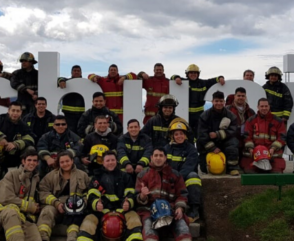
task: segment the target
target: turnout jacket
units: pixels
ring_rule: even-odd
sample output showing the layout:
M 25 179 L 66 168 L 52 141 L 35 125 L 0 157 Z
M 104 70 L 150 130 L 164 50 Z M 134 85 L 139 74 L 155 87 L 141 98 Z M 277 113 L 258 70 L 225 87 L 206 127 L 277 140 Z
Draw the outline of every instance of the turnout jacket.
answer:
M 217 147 L 217 143 L 231 138 L 232 137 L 236 137 L 237 127 L 237 118 L 234 113 L 225 108 L 222 109 L 221 112 L 217 112 L 212 106 L 211 108 L 203 112 L 200 116 L 198 126 L 198 130 L 197 147 L 200 152 L 210 152 L 214 151 Z M 224 117 L 229 118 L 230 122 L 229 126 L 225 129 L 220 129 L 220 123 Z M 218 138 L 211 139 L 209 135 L 210 132 L 216 132 Z
M 12 122 L 8 114 L 1 114 L 0 117 L 0 140 L 5 138 L 8 142 L 12 142 L 16 145 L 16 149 L 17 151 L 22 150 L 29 146 L 34 146 L 34 141 L 33 136 L 34 136 L 28 125 L 21 120 L 18 120 L 17 123 Z M 15 151 L 15 150 L 13 150 L 9 153 L 13 155 Z
M 134 142 L 131 137 L 129 133 L 127 133 L 122 136 L 118 139 L 117 149 L 118 159 L 119 162 L 122 166 L 125 169 L 126 165 L 130 164 L 134 167 L 136 167 L 136 165 L 140 165 L 146 168 L 149 164 L 149 159 L 152 153 L 153 148 L 152 145 L 152 141 L 150 137 L 140 131 L 138 136 L 136 140 Z
M 39 177 L 36 171 L 32 172 L 25 171 L 22 165 L 17 169 L 15 169 L 8 172 L 0 182 L 0 212 L 7 207 L 7 208 L 11 208 L 16 209 L 19 213 L 20 217 L 23 222 L 27 219 L 34 222 L 36 221 L 36 217 L 33 215 L 36 211 L 35 203 L 38 202 L 38 189 L 37 191 L 39 181 Z
M 36 70 L 33 66 L 32 71 L 28 72 L 24 69 L 19 69 L 13 72 L 11 78 L 10 83 L 12 88 L 18 91 L 18 101 L 19 101 L 25 106 L 29 105 L 30 106 L 34 106 L 34 100 L 33 100 L 31 95 L 25 90 L 30 89 L 34 91 L 35 91 L 36 95 L 38 95 L 38 70 Z
M 161 170 L 156 170 L 151 162 L 150 167 L 149 167 L 138 174 L 135 188 L 137 195 L 136 200 L 139 206 L 136 210 L 149 210 L 152 203 L 157 199 L 165 199 L 170 203 L 171 207 L 175 209 L 179 207 L 186 209 L 187 200 L 188 192 L 185 185 L 183 178 L 178 171 L 172 169 L 169 165 L 165 164 Z M 142 183 L 149 189 L 150 193 L 146 201 L 142 201 L 139 196 L 141 191 Z
M 122 124 L 117 114 L 116 114 L 112 111 L 111 111 L 106 107 L 101 108 L 103 109 L 98 109 L 92 106 L 92 108 L 87 110 L 85 113 L 83 113 L 79 120 L 77 130 L 79 136 L 83 138 L 84 137 L 94 131 L 94 126 L 95 118 L 98 116 L 108 116 L 109 120 L 110 128 L 113 133 L 114 134 L 118 136 L 122 133 L 122 128 L 123 130 Z
M 245 128 L 245 150 L 253 149 L 256 145 L 263 145 L 269 149 L 274 147 L 276 153 L 278 151 L 283 154 L 283 148 L 286 143 L 286 130 L 284 122 L 278 117 L 277 117 L 270 112 L 265 116 L 261 115 L 259 111 L 257 114 L 249 118 L 246 123 Z
M 64 96 L 62 100 L 62 112 L 64 113 L 68 113 L 80 115 L 85 111 L 85 106 L 84 99 L 82 95 L 77 93 L 69 93 Z M 58 87 L 61 82 L 66 82 L 74 78 L 71 78 L 59 77 L 57 81 L 58 83 Z M 82 78 L 81 76 L 80 78 Z
M 88 188 L 90 182 L 90 178 L 88 177 L 87 173 L 78 169 L 74 165 L 71 171 L 69 184 L 69 188 L 70 192 L 66 195 L 61 195 L 67 183 L 67 180 L 63 179 L 62 172 L 61 168 L 53 170 L 49 173 L 41 180 L 40 185 L 40 201 L 42 204 L 51 205 L 57 208 L 60 203 L 64 203 L 69 196 L 77 195 L 84 198 L 85 202 Z
M 223 76 L 221 76 L 205 80 L 203 79 L 192 80 L 185 78 L 183 78 L 178 75 L 173 75 L 170 80 L 174 80 L 179 77 L 183 80 L 188 80 L 189 82 L 189 115 L 198 114 L 198 115 L 204 111 L 204 106 L 206 102 L 204 99 L 206 93 L 211 86 L 219 82 L 219 78 Z
M 198 166 L 198 154 L 196 149 L 195 146 L 190 143 L 186 140 L 183 144 L 170 143 L 164 147 L 167 153 L 167 161 L 170 166 L 175 170 L 176 170 L 183 176 L 184 180 L 186 180 L 189 173 L 194 171 L 196 166 L 197 164 Z
M 39 119 L 39 118 L 36 113 L 36 111 L 33 113 L 29 113 L 22 118 L 23 121 L 29 126 L 33 133 L 36 124 L 36 120 Z M 42 135 L 52 130 L 54 121 L 55 119 L 55 115 L 53 115 L 50 111 L 46 110 L 45 112 L 45 116 L 43 117 L 46 121 L 46 126 L 44 130 L 43 131 Z M 42 136 L 37 136 L 36 144 L 40 137 Z M 35 135 L 37 134 L 35 133 L 34 133 Z
M 100 144 L 102 144 L 106 146 L 111 150 L 116 150 L 117 144 L 117 140 L 118 138 L 112 133 L 111 132 L 109 128 L 108 129 L 105 133 L 99 133 L 96 131 L 86 136 L 83 143 L 84 144 L 82 150 L 82 157 L 87 157 L 89 154 L 92 147 L 92 146 Z
M 159 77 L 155 76 L 151 76 L 147 79 L 145 81 L 142 76 L 145 72 L 141 71 L 138 75 L 138 78 L 143 79 L 143 87 L 146 90 L 147 94 L 147 99 L 144 107 L 145 109 L 145 117 L 143 123 L 146 124 L 146 123 L 151 117 L 156 115 L 158 109 L 157 106 L 159 99 L 164 95 L 169 94 L 169 79 L 168 79 L 163 75 Z
M 291 114 L 292 109 L 293 105 L 293 99 L 290 91 L 286 84 L 285 84 L 280 81 L 278 81 L 274 83 L 270 83 L 270 81 L 267 81 L 265 85 L 263 85 L 264 90 L 265 89 L 267 97 L 268 100 L 271 108 L 271 113 L 281 118 L 284 118 L 288 120 Z
M 122 205 L 126 199 L 130 205 L 131 210 L 134 206 L 134 192 L 135 194 L 134 184 L 130 175 L 120 170 L 116 167 L 113 171 L 109 171 L 102 167 L 94 171 L 94 176 L 91 181 L 89 188 L 88 195 L 88 203 L 92 210 L 97 211 L 96 207 L 99 200 L 101 199 L 104 207 L 103 212 L 104 213 L 115 210 L 122 213 Z
M 48 155 L 50 156 L 52 152 L 59 152 L 65 150 L 69 151 L 73 154 L 74 158 L 76 156 L 80 156 L 80 150 L 81 146 L 80 141 L 80 137 L 73 132 L 67 129 L 62 135 L 57 134 L 57 133 L 54 129 L 49 132 L 45 133 L 40 139 L 37 145 L 37 148 L 38 154 L 41 160 L 45 160 L 44 157 Z
M 100 77 L 97 83 L 101 88 L 103 91 L 105 95 L 106 102 L 106 106 L 112 111 L 118 115 L 122 123 L 123 119 L 123 85 L 119 85 L 117 84 L 118 80 L 122 77 L 124 77 L 127 79 L 137 79 L 137 75 L 131 72 L 124 76 L 122 76 L 118 75 L 114 77 L 110 77 L 109 75 L 105 77 Z M 89 76 L 88 74 L 88 79 L 92 81 L 96 74 L 90 74 Z

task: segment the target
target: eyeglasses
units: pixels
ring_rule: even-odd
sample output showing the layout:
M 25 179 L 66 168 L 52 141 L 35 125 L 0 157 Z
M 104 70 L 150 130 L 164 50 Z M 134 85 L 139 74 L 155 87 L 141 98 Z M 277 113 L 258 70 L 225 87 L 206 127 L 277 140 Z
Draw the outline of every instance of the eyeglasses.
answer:
M 66 126 L 68 124 L 64 123 L 57 123 L 53 125 L 57 126 Z

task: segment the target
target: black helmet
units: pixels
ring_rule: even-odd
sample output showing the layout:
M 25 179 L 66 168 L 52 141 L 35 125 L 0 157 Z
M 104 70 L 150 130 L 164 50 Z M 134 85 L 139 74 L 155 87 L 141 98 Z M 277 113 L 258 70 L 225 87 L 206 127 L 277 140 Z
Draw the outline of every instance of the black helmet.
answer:
M 20 62 L 25 61 L 32 62 L 34 64 L 38 63 L 35 59 L 33 54 L 29 52 L 26 52 L 22 54 L 19 60 Z
M 175 96 L 168 94 L 163 96 L 162 96 L 159 101 L 157 105 L 158 107 L 167 106 L 171 106 L 175 107 L 178 106 L 179 103 Z
M 66 214 L 69 215 L 78 215 L 83 214 L 83 212 L 86 207 L 86 205 L 82 197 L 76 195 L 68 197 L 65 203 L 64 208 Z

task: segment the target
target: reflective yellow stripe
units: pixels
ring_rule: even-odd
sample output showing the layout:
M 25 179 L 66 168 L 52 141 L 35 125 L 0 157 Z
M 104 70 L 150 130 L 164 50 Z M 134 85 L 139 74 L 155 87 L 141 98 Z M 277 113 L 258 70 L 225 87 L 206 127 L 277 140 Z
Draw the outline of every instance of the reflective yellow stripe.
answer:
M 123 96 L 123 92 L 121 91 L 117 92 L 104 92 L 106 98 L 107 97 L 119 97 Z
M 272 114 L 276 116 L 281 117 L 283 116 L 283 111 L 279 112 L 271 112 Z
M 28 207 L 29 203 L 28 201 L 22 200 L 21 206 L 20 209 L 25 212 L 26 212 Z
M 51 205 L 52 205 L 55 200 L 57 200 L 57 199 L 54 195 L 50 195 L 46 198 L 45 202 L 46 204 Z
M 155 92 L 147 91 L 147 95 L 148 95 L 156 97 L 161 97 L 167 94 L 165 93 L 161 93 Z
M 173 156 L 172 154 L 168 154 L 167 157 L 169 159 L 173 161 L 180 162 L 186 160 L 182 158 L 183 157 L 177 156 Z
M 208 90 L 207 89 L 206 85 L 205 87 L 201 88 L 189 88 L 193 91 L 200 92 Z
M 197 112 L 204 111 L 204 106 L 200 106 L 202 107 L 192 108 L 194 107 L 189 108 L 189 112 Z
M 168 127 L 154 126 L 153 127 L 154 132 L 155 131 L 159 131 L 166 132 L 168 131 Z
M 126 240 L 126 241 L 139 240 L 143 240 L 142 234 L 140 233 L 134 233 L 130 235 Z
M 74 224 L 70 225 L 67 229 L 67 234 L 71 232 L 79 232 L 79 226 Z
M 109 109 L 112 111 L 117 114 L 123 114 L 123 109 Z
M 95 199 L 92 203 L 92 209 L 95 211 L 97 211 L 97 204 L 99 200 L 100 199 Z
M 130 193 L 134 194 L 135 193 L 135 189 L 133 188 L 126 188 L 124 191 L 124 196 L 127 196 L 128 193 Z
M 137 145 L 131 146 L 130 144 L 126 144 L 124 145 L 128 148 L 126 149 L 130 149 L 136 151 L 143 150 L 144 148 L 140 146 L 135 146 Z
M 185 181 L 186 188 L 187 187 L 191 185 L 197 185 L 202 186 L 202 184 L 201 179 L 197 178 L 191 178 Z
M 74 112 L 84 112 L 85 111 L 85 107 L 79 107 L 69 106 L 63 105 L 62 108 L 62 110 Z
M 147 111 L 145 113 L 146 116 L 154 116 L 156 113 L 157 112 Z
M 111 211 L 108 209 L 103 209 L 102 212 L 104 214 L 108 213 L 109 212 Z
M 119 163 L 123 165 L 124 162 L 129 160 L 127 156 L 125 156 L 121 158 L 119 162 L 121 162 Z
M 31 122 L 27 122 L 27 125 L 30 126 L 31 124 Z
M 277 96 L 277 97 L 282 98 L 283 96 L 283 94 L 279 93 L 276 92 L 269 89 L 265 89 L 265 91 L 272 95 Z
M 103 194 L 112 202 L 119 201 L 119 198 L 114 194 Z
M 149 159 L 145 157 L 143 157 L 139 160 L 142 161 L 146 164 L 146 166 L 149 165 Z
M 284 110 L 283 112 L 283 116 L 290 116 L 291 114 L 291 112 L 289 111 Z
M 134 203 L 133 199 L 129 198 L 127 199 L 130 204 L 130 208 L 133 208 L 134 207 Z
M 124 211 L 123 209 L 117 209 L 114 211 L 121 213 L 125 212 Z
M 94 240 L 86 237 L 79 237 L 78 236 L 77 241 L 92 241 Z
M 7 230 L 6 230 L 5 234 L 6 240 L 9 240 L 10 236 L 16 233 L 24 233 L 21 226 L 20 225 L 16 225 L 12 227 Z
M 46 224 L 42 224 L 38 226 L 38 228 L 39 232 L 43 231 L 43 232 L 47 233 L 50 238 L 52 231 L 50 227 Z
M 276 140 L 277 137 L 274 135 L 270 135 L 263 133 L 259 133 L 259 135 L 255 135 L 254 133 L 253 138 L 256 139 L 269 139 L 273 141 Z
M 29 135 L 26 135 L 22 137 L 22 140 L 26 140 L 34 143 L 34 139 Z
M 88 193 L 87 198 L 89 198 L 90 194 L 94 194 L 96 196 L 100 198 L 101 196 L 101 192 L 98 190 L 93 188 L 89 190 Z
M 55 123 L 48 123 L 48 127 L 52 127 L 54 124 Z

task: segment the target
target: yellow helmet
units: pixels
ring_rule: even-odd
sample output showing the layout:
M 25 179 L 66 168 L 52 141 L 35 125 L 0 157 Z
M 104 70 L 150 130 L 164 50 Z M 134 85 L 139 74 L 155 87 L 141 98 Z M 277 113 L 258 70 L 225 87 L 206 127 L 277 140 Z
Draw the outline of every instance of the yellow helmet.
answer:
M 93 161 L 99 163 L 97 164 L 102 164 L 102 157 L 103 153 L 109 150 L 110 149 L 106 146 L 107 145 L 100 144 L 92 146 L 91 150 L 90 151 L 90 160 L 92 159 L 91 157 L 95 158 L 94 159 Z
M 194 64 L 190 64 L 186 70 L 185 71 L 186 75 L 187 74 L 192 71 L 200 73 L 200 70 L 198 66 Z
M 279 76 L 279 80 L 282 80 L 282 78 L 281 78 L 283 74 L 282 72 L 278 67 L 274 66 L 270 68 L 269 68 L 267 72 L 265 74 L 266 79 L 269 79 L 269 75 L 272 74 L 277 74 Z
M 183 123 L 179 121 L 180 122 L 176 122 L 171 125 L 169 129 L 169 131 L 181 130 L 186 131 L 187 131 L 187 126 Z
M 225 171 L 226 167 L 226 158 L 223 152 L 218 153 L 216 154 L 212 152 L 211 152 L 207 154 L 206 159 L 208 170 L 211 174 L 218 175 L 222 174 Z

